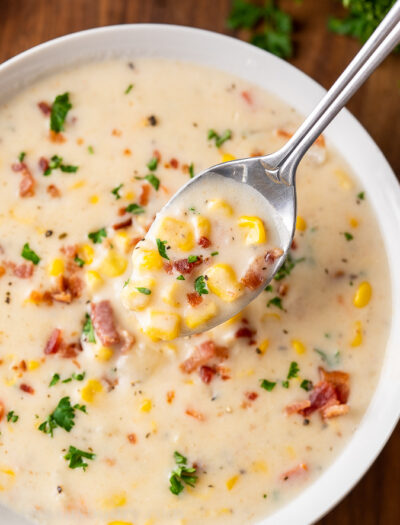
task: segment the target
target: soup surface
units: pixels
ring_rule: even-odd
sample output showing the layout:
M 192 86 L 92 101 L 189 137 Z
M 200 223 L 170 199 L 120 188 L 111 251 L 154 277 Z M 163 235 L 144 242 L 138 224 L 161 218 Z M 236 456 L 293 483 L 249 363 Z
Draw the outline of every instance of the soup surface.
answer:
M 130 254 L 149 229 L 157 211 L 194 173 L 225 160 L 274 151 L 286 141 L 301 119 L 292 108 L 244 80 L 189 64 L 140 58 L 133 63 L 121 60 L 90 64 L 43 79 L 0 106 L 0 295 L 3 301 L 0 322 L 0 502 L 40 524 L 125 525 L 254 523 L 269 515 L 309 485 L 328 467 L 357 427 L 367 407 L 378 378 L 390 321 L 390 289 L 386 259 L 379 230 L 362 186 L 353 178 L 343 160 L 319 138 L 299 167 L 298 176 L 298 216 L 296 236 L 288 260 L 269 286 L 241 313 L 212 331 L 170 342 L 156 342 L 141 331 L 134 314 L 121 306 L 121 291 L 131 273 Z M 221 188 L 217 183 L 209 198 L 220 198 Z

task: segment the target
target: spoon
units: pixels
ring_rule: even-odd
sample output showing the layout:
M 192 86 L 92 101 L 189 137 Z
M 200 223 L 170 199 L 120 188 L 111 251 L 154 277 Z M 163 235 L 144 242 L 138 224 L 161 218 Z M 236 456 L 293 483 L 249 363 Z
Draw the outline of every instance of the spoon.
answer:
M 398 0 L 366 43 L 315 108 L 286 144 L 276 152 L 263 156 L 234 160 L 213 166 L 197 175 L 182 187 L 159 212 L 158 217 L 178 204 L 187 192 L 192 192 L 207 178 L 227 178 L 252 187 L 268 202 L 264 203 L 273 211 L 272 217 L 280 237 L 280 247 L 283 251 L 282 255 L 271 262 L 263 284 L 246 296 L 245 301 L 237 301 L 237 311 L 212 319 L 201 331 L 214 327 L 241 310 L 259 294 L 272 279 L 284 262 L 292 242 L 295 230 L 296 218 L 296 191 L 295 178 L 297 166 L 306 152 L 356 91 L 400 41 L 400 0 Z M 200 330 L 188 330 L 182 335 L 189 335 Z M 149 233 L 155 228 L 156 219 Z

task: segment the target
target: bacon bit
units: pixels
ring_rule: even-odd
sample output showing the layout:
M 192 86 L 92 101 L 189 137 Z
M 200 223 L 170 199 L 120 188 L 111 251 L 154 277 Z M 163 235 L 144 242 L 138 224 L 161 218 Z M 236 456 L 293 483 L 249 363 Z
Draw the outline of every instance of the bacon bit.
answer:
M 289 415 L 296 413 L 300 413 L 311 406 L 311 402 L 307 399 L 308 400 L 299 401 L 290 405 L 288 405 L 285 409 L 286 413 Z
M 53 304 L 53 299 L 51 293 L 52 292 L 47 291 L 47 290 L 43 292 L 36 290 L 32 290 L 29 296 L 29 298 L 32 302 L 36 304 L 45 303 L 49 306 Z
M 249 105 L 253 105 L 253 100 L 251 94 L 247 91 L 243 91 L 240 93 L 242 97 Z
M 1 277 L 6 273 L 6 269 L 2 266 L 0 266 L 0 277 Z
M 136 434 L 132 433 L 130 434 L 128 434 L 127 437 L 128 441 L 132 444 L 136 444 L 137 442 L 137 438 Z
M 29 393 L 31 395 L 32 395 L 36 392 L 35 391 L 30 385 L 23 383 L 22 383 L 19 388 L 24 392 Z
M 39 164 L 40 169 L 44 172 L 49 168 L 49 163 L 48 159 L 42 156 L 43 157 L 40 157 L 39 161 L 38 165 Z
M 257 157 L 262 156 L 265 154 L 262 151 L 258 150 L 253 150 L 250 155 L 250 157 Z
M 177 169 L 179 167 L 179 163 L 177 159 L 173 158 L 172 158 L 169 162 L 172 168 Z
M 264 282 L 265 276 L 265 267 L 274 263 L 276 259 L 280 257 L 283 253 L 283 250 L 276 248 L 266 251 L 265 256 L 261 256 L 254 259 L 250 264 L 244 275 L 240 280 L 241 284 L 250 289 L 250 290 L 254 290 L 258 288 Z
M 201 263 L 202 265 L 203 260 L 202 256 L 199 256 L 195 262 L 189 262 L 187 258 L 178 260 L 178 261 L 173 262 L 173 266 L 179 273 L 184 274 L 190 274 L 197 265 L 198 267 Z
M 128 148 L 126 148 L 123 152 L 125 156 L 130 156 L 132 153 L 130 149 Z
M 161 155 L 159 151 L 157 150 L 153 150 L 153 155 L 157 160 L 159 163 L 161 160 Z
M 225 381 L 231 379 L 230 373 L 230 369 L 219 364 L 216 368 L 219 375 L 220 375 L 221 379 Z
M 107 376 L 103 376 L 102 379 L 107 385 L 107 391 L 109 392 L 115 389 L 119 382 L 119 379 L 117 378 L 111 379 Z
M 201 413 L 193 409 L 189 408 L 187 410 L 186 408 L 185 414 L 194 418 L 198 420 L 199 421 L 203 421 L 205 420 L 205 416 Z
M 340 278 L 344 277 L 345 273 L 343 270 L 338 270 L 334 272 L 333 277 L 336 278 Z
M 282 129 L 278 129 L 276 132 L 277 135 L 281 137 L 283 137 L 288 139 L 292 137 L 293 135 L 293 133 L 287 132 L 288 131 Z
M 116 230 L 127 228 L 131 226 L 133 222 L 132 217 L 131 217 L 121 222 L 113 225 L 113 229 Z
M 122 330 L 121 333 L 122 344 L 120 350 L 121 354 L 126 354 L 134 345 L 136 341 L 136 340 L 135 336 L 126 330 Z
M 334 405 L 328 406 L 325 408 L 323 408 L 321 412 L 324 419 L 328 419 L 334 417 L 336 417 L 347 414 L 349 411 L 349 406 L 346 404 L 342 404 L 338 405 Z
M 62 332 L 59 328 L 55 328 L 51 334 L 49 340 L 48 340 L 44 349 L 44 354 L 46 355 L 53 354 L 57 353 L 63 341 L 62 336 Z
M 21 197 L 31 197 L 35 195 L 35 190 L 36 182 L 29 169 L 24 164 L 24 168 L 21 170 L 22 176 L 19 187 L 19 193 Z
M 319 367 L 319 371 L 322 381 L 325 381 L 331 384 L 335 387 L 338 400 L 339 400 L 340 404 L 344 404 L 347 403 L 350 391 L 349 384 L 349 374 L 342 371 L 334 371 L 330 372 L 326 371 L 323 367 Z
M 317 384 L 311 392 L 309 397 L 310 403 L 309 407 L 298 412 L 305 417 L 306 417 L 313 413 L 313 412 L 322 408 L 329 404 L 329 405 L 337 403 L 337 398 L 335 389 L 333 385 L 325 381 L 321 381 L 321 382 Z
M 286 296 L 286 295 L 288 291 L 289 287 L 287 283 L 281 283 L 278 288 L 278 294 L 282 297 Z
M 197 292 L 187 293 L 187 299 L 190 305 L 190 306 L 195 307 L 199 305 L 203 300 L 203 298 Z
M 238 329 L 235 334 L 235 338 L 252 338 L 256 333 L 256 331 L 251 329 L 247 327 L 242 327 Z
M 77 146 L 78 144 L 79 146 L 84 144 L 84 139 L 80 137 L 76 139 Z
M 62 143 L 66 142 L 66 139 L 62 133 L 53 131 L 54 130 L 50 130 L 49 136 L 49 140 L 54 143 Z
M 46 189 L 47 193 L 53 198 L 57 198 L 61 196 L 61 192 L 56 185 L 52 184 L 50 184 Z
M 201 236 L 199 240 L 198 239 L 198 243 L 201 247 L 206 248 L 207 248 L 211 245 L 211 241 L 206 237 L 205 236 Z
M 210 340 L 205 342 L 204 342 L 195 348 L 191 356 L 181 363 L 180 367 L 182 371 L 186 373 L 190 373 L 202 366 L 206 365 L 211 359 L 216 358 L 220 362 L 228 358 L 228 347 L 218 346 L 212 341 Z
M 303 474 L 308 471 L 308 468 L 306 464 L 302 463 L 301 463 L 292 469 L 284 473 L 280 476 L 281 480 L 286 481 L 301 474 Z
M 254 392 L 245 392 L 245 396 L 249 401 L 253 401 L 257 399 L 258 397 L 258 393 Z
M 213 368 L 205 365 L 200 367 L 199 372 L 200 379 L 206 384 L 209 384 L 213 378 L 217 371 Z
M 283 250 L 279 248 L 273 248 L 275 249 L 268 250 L 265 256 L 265 262 L 268 263 L 273 263 L 277 259 L 283 255 Z
M 38 106 L 38 107 L 44 116 L 49 116 L 51 113 L 51 107 L 47 102 L 43 101 L 42 101 L 37 104 Z
M 27 169 L 27 167 L 25 163 L 23 162 L 16 162 L 18 163 L 13 163 L 11 166 L 12 171 L 17 172 L 19 172 L 23 170 L 23 169 Z
M 5 407 L 4 403 L 0 400 L 0 421 L 1 421 L 5 414 Z
M 173 266 L 171 262 L 164 262 L 163 265 L 163 267 L 167 274 L 171 275 L 173 271 Z
M 77 357 L 80 352 L 82 351 L 82 347 L 80 343 L 81 342 L 74 342 L 65 345 L 61 345 L 59 355 L 63 358 L 73 358 Z
M 291 244 L 291 248 L 292 250 L 296 250 L 297 248 L 297 244 L 296 239 L 293 239 Z
M 325 147 L 326 144 L 324 136 L 322 134 L 315 140 L 314 144 L 319 146 L 321 147 Z
M 125 214 L 126 212 L 126 208 L 125 207 L 121 207 L 120 209 L 119 207 L 118 214 L 120 216 L 126 215 Z
M 141 206 L 145 206 L 148 204 L 150 192 L 151 190 L 150 185 L 147 183 L 141 185 L 141 192 L 139 198 L 139 203 Z
M 119 343 L 120 341 L 120 337 L 116 329 L 115 325 L 113 312 L 111 304 L 109 300 L 104 300 L 97 303 L 91 303 L 91 317 L 94 329 L 100 340 L 103 345 L 106 346 Z
M 66 257 L 74 259 L 77 256 L 79 248 L 77 244 L 73 244 L 75 245 L 70 245 L 62 246 L 60 249 L 61 253 L 63 253 Z
M 114 128 L 112 131 L 112 135 L 118 137 L 120 137 L 122 134 L 123 133 L 119 130 Z
M 142 239 L 142 237 L 134 237 L 129 241 L 129 245 L 128 248 L 134 248 Z
M 186 163 L 182 165 L 181 168 L 182 172 L 186 174 L 189 173 L 189 165 Z
M 33 275 L 34 270 L 34 266 L 32 262 L 28 262 L 26 263 L 22 263 L 13 267 L 13 273 L 16 277 L 24 279 L 29 278 Z
M 175 391 L 173 390 L 166 392 L 166 397 L 167 403 L 171 404 L 173 401 L 175 397 Z

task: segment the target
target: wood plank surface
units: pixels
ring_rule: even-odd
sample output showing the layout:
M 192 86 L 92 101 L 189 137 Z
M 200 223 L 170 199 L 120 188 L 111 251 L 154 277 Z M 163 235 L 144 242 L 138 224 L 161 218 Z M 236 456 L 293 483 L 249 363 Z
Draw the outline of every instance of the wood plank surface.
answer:
M 230 9 L 231 0 L 0 0 L 0 63 L 24 50 L 47 40 L 72 32 L 104 25 L 151 22 L 195 26 L 244 38 L 248 36 L 227 30 L 225 21 Z M 295 22 L 295 55 L 291 62 L 325 87 L 329 87 L 359 48 L 359 44 L 351 39 L 329 33 L 326 28 L 327 15 L 342 13 L 340 2 L 333 0 L 304 0 L 300 3 L 292 0 L 283 0 L 282 6 L 293 14 Z M 353 491 L 334 509 L 320 521 L 318 525 L 400 525 L 400 426 L 397 427 L 390 440 L 377 460 Z M 373 137 L 389 161 L 398 177 L 400 173 L 400 55 L 389 57 L 351 100 L 348 107 Z

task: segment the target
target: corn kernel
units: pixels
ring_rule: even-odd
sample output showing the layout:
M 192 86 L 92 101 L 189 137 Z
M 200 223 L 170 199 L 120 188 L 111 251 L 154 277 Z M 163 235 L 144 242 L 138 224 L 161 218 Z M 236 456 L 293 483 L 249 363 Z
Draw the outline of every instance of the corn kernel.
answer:
M 337 178 L 339 185 L 344 189 L 348 190 L 352 189 L 354 185 L 353 182 L 349 176 L 346 172 L 340 169 L 335 169 L 334 173 Z
M 164 302 L 169 305 L 176 308 L 180 306 L 180 302 L 177 300 L 176 296 L 180 288 L 178 283 L 174 282 L 173 282 L 165 288 L 163 289 L 161 297 Z
M 158 235 L 161 240 L 165 240 L 174 248 L 184 251 L 190 251 L 194 246 L 194 238 L 192 226 L 184 221 L 181 221 L 172 217 L 165 217 L 162 221 L 158 233 Z
M 101 392 L 103 389 L 102 385 L 98 380 L 94 379 L 90 379 L 82 389 L 81 391 L 81 395 L 82 399 L 86 402 L 91 403 L 94 401 L 96 394 Z
M 355 324 L 355 333 L 353 338 L 351 342 L 351 346 L 353 347 L 357 347 L 361 345 L 363 341 L 362 326 L 362 325 L 361 321 L 356 321 Z
M 266 242 L 267 238 L 265 229 L 264 225 L 262 221 L 259 217 L 253 216 L 243 216 L 239 218 L 238 223 L 239 227 L 248 229 L 248 233 L 246 234 L 245 241 L 247 245 L 256 244 L 261 244 Z
M 104 362 L 108 361 L 112 358 L 113 354 L 113 349 L 108 347 L 101 347 L 96 353 L 96 357 L 99 361 L 103 361 Z
M 124 273 L 127 267 L 127 259 L 123 256 L 113 249 L 110 249 L 105 257 L 100 264 L 98 268 L 99 271 L 106 276 L 111 278 L 120 276 Z
M 89 197 L 89 203 L 93 204 L 97 204 L 99 201 L 99 196 L 97 195 L 93 195 Z
M 54 276 L 58 276 L 64 273 L 64 263 L 62 259 L 56 258 L 50 264 L 48 268 L 48 271 L 49 275 Z
M 156 284 L 154 279 L 149 278 L 145 279 L 141 279 L 140 281 L 129 281 L 127 285 L 123 288 L 122 293 L 122 299 L 125 307 L 131 310 L 138 311 L 142 310 L 147 307 L 151 300 L 151 294 L 145 294 L 139 291 L 138 288 L 146 288 L 152 291 Z
M 210 221 L 206 217 L 199 215 L 193 216 L 193 220 L 195 228 L 196 238 L 205 237 L 209 238 L 211 229 Z
M 306 352 L 306 348 L 304 344 L 299 340 L 293 339 L 291 342 L 292 347 L 296 353 L 300 355 L 305 353 Z
M 354 296 L 353 301 L 354 306 L 361 308 L 367 306 L 370 301 L 372 294 L 372 288 L 370 284 L 368 282 L 364 281 L 358 287 Z
M 158 251 L 146 249 L 139 249 L 133 251 L 132 260 L 134 266 L 144 270 L 154 270 L 163 268 L 163 261 Z
M 240 476 L 236 475 L 234 476 L 233 476 L 226 481 L 226 486 L 229 491 L 233 489 L 237 482 Z
M 208 278 L 207 285 L 210 291 L 226 302 L 231 302 L 236 300 L 244 290 L 238 281 L 235 272 L 231 266 L 223 263 L 219 263 L 207 268 L 206 274 Z
M 217 309 L 216 303 L 209 301 L 192 309 L 191 313 L 185 316 L 185 322 L 188 328 L 192 330 L 203 324 L 204 324 L 217 315 Z
M 231 206 L 225 201 L 217 198 L 218 199 L 210 199 L 208 202 L 208 208 L 212 210 L 217 210 L 221 211 L 227 216 L 231 216 L 233 215 L 233 211 Z
M 129 252 L 131 247 L 130 243 L 131 239 L 129 235 L 126 232 L 123 231 L 119 232 L 113 237 L 112 241 L 114 246 L 122 252 L 124 253 L 128 253 Z
M 228 153 L 224 153 L 222 156 L 222 163 L 234 160 L 237 158 L 233 155 Z
M 92 263 L 94 259 L 94 256 L 95 252 L 93 247 L 87 244 L 85 244 L 79 247 L 78 253 L 79 257 L 88 265 Z
M 8 490 L 11 487 L 15 480 L 15 471 L 8 467 L 0 467 L 0 491 Z
M 277 320 L 281 320 L 281 316 L 277 313 L 273 312 L 267 312 L 263 314 L 262 319 L 264 321 L 270 318 L 276 319 Z
M 290 446 L 286 446 L 286 450 L 288 455 L 291 459 L 295 459 L 296 458 L 296 454 L 294 449 L 293 447 L 289 445 Z
M 109 509 L 111 509 L 121 507 L 126 505 L 127 501 L 126 492 L 119 493 L 115 494 L 114 494 L 109 497 L 105 499 L 104 499 L 102 503 L 104 508 Z
M 152 402 L 150 399 L 146 399 L 144 400 L 143 400 L 140 406 L 140 410 L 143 412 L 150 412 L 152 408 Z
M 124 198 L 127 200 L 131 201 L 135 199 L 135 193 L 133 191 L 129 191 L 125 193 Z
M 150 320 L 148 326 L 144 330 L 145 334 L 155 341 L 160 340 L 172 340 L 179 336 L 181 319 L 180 315 L 173 313 L 154 310 L 150 312 Z
M 268 468 L 266 463 L 262 460 L 258 460 L 260 461 L 254 461 L 252 464 L 252 470 L 257 473 L 261 472 L 264 473 L 268 472 Z
M 38 367 L 39 369 L 40 364 L 39 362 L 34 360 L 30 360 L 27 366 L 29 371 L 32 371 L 37 369 Z
M 78 180 L 80 181 L 77 181 L 68 188 L 70 189 L 78 189 L 84 186 L 87 183 L 83 180 Z
M 351 227 L 356 228 L 358 227 L 359 223 L 359 221 L 355 218 L 353 217 L 349 219 L 349 223 Z
M 98 272 L 94 270 L 90 270 L 85 273 L 85 278 L 88 288 L 93 292 L 98 290 L 102 285 L 104 281 Z
M 307 224 L 305 220 L 302 216 L 298 215 L 296 221 L 296 229 L 299 231 L 305 231 L 307 227 Z
M 264 339 L 257 347 L 261 354 L 265 354 L 269 346 L 269 341 L 268 339 Z

